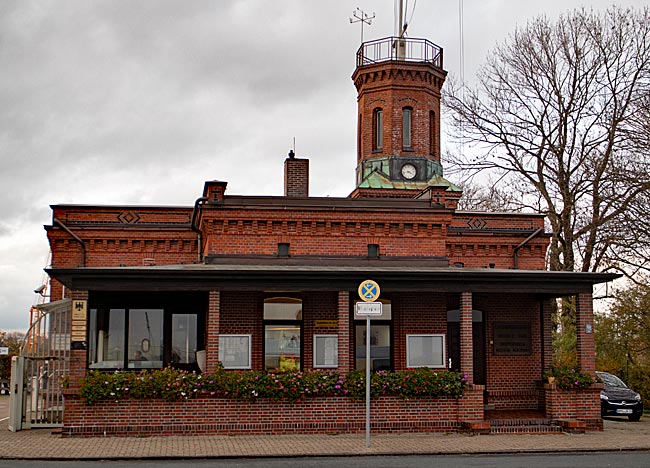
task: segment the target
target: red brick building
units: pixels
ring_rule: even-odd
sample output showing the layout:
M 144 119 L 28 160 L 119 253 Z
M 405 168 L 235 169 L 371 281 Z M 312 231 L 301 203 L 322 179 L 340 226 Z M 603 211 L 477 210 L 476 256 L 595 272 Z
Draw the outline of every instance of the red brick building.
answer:
M 615 275 L 545 271 L 548 238 L 542 214 L 467 212 L 457 210 L 461 189 L 444 178 L 440 157 L 440 91 L 446 77 L 440 48 L 425 40 L 389 38 L 362 44 L 352 78 L 358 92 L 357 185 L 347 198 L 309 197 L 309 162 L 291 153 L 284 163 L 285 196 L 240 196 L 227 193 L 227 182 L 208 181 L 192 207 L 54 205 L 52 226 L 45 226 L 52 251 L 52 299 L 70 298 L 87 306 L 84 315 L 73 316 L 71 382 L 64 424 L 66 434 L 118 433 L 283 432 L 356 431 L 363 427 L 359 403 L 336 397 L 292 404 L 231 402 L 215 399 L 175 403 L 133 401 L 87 408 L 73 396 L 88 369 L 106 370 L 175 367 L 212 372 L 220 361 L 226 369 L 332 369 L 342 374 L 366 367 L 364 322 L 355 312 L 359 284 L 369 278 L 380 284 L 384 315 L 373 321 L 371 331 L 371 369 L 401 370 L 419 366 L 465 371 L 470 383 L 462 399 L 403 401 L 384 396 L 373 405 L 374 430 L 429 431 L 485 427 L 486 410 L 539 410 L 550 420 L 571 420 L 581 427 L 601 429 L 598 388 L 573 393 L 542 385 L 542 372 L 551 365 L 551 304 L 557 297 L 576 297 L 579 366 L 594 373 L 592 285 L 613 279 Z

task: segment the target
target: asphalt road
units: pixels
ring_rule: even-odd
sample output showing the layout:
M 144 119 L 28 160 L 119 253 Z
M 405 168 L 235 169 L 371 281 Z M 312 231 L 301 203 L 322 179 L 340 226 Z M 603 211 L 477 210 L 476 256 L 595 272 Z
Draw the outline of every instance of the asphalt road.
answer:
M 205 468 L 209 467 L 226 468 L 285 468 L 289 466 L 304 468 L 320 467 L 325 468 L 340 468 L 344 467 L 365 468 L 459 468 L 547 468 L 647 468 L 650 464 L 650 453 L 633 452 L 635 453 L 604 453 L 492 456 L 409 456 L 310 458 L 286 458 L 223 460 L 130 461 L 109 461 L 108 465 L 115 468 Z M 29 467 L 58 468 L 93 468 L 99 466 L 106 466 L 106 461 L 87 462 L 83 461 L 32 461 L 0 460 L 0 468 L 25 468 Z

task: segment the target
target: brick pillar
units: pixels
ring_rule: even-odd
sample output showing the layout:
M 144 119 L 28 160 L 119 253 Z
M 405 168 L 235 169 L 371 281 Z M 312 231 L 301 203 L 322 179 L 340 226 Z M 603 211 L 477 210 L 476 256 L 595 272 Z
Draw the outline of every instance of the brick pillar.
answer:
M 468 383 L 473 384 L 473 330 L 472 311 L 473 307 L 472 302 L 472 292 L 462 292 L 460 299 L 460 346 L 461 350 L 460 363 L 460 367 L 461 371 L 467 374 Z
M 71 349 L 68 375 L 69 381 L 69 391 L 74 392 L 79 391 L 81 380 L 86 376 L 87 366 L 87 349 Z M 69 296 L 73 300 L 73 304 L 75 300 L 88 300 L 88 291 L 72 290 L 68 290 Z M 86 322 L 86 326 L 89 327 L 89 321 L 87 316 Z
M 338 296 L 338 372 L 344 375 L 348 373 L 351 369 L 350 357 L 351 355 L 350 348 L 351 344 L 350 335 L 350 330 L 349 291 L 339 291 Z
M 547 370 L 552 366 L 553 360 L 552 337 L 552 320 L 553 304 L 552 300 L 543 300 L 541 304 L 541 313 L 540 322 L 542 341 L 542 370 Z
M 220 330 L 220 291 L 216 290 L 209 292 L 209 296 L 208 311 L 206 323 L 206 341 L 205 345 L 206 355 L 206 372 L 213 373 L 218 363 L 219 353 L 218 346 L 218 342 Z
M 576 296 L 576 322 L 577 344 L 577 352 L 578 366 L 581 370 L 589 373 L 595 376 L 595 346 L 593 330 L 593 303 L 592 292 L 587 293 L 581 293 Z

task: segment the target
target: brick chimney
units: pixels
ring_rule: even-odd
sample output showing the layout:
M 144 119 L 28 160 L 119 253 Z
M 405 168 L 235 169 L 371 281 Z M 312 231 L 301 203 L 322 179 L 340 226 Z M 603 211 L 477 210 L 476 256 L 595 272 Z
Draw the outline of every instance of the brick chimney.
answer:
M 309 181 L 309 160 L 296 158 L 292 149 L 284 163 L 284 195 L 287 197 L 306 198 L 308 197 Z

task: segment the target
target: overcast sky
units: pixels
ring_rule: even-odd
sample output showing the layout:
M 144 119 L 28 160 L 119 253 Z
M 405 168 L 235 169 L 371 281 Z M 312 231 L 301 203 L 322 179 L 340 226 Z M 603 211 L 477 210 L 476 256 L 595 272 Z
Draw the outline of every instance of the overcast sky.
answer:
M 360 42 L 360 25 L 348 22 L 356 6 L 377 17 L 364 30 L 364 40 L 393 35 L 393 0 L 244 0 L 238 1 L 94 0 L 0 0 L 0 330 L 25 330 L 29 323 L 29 307 L 39 299 L 32 291 L 43 283 L 49 248 L 43 226 L 51 223 L 51 204 L 165 204 L 189 206 L 201 195 L 204 180 L 226 180 L 229 194 L 283 195 L 283 162 L 295 136 L 297 156 L 310 158 L 310 194 L 314 196 L 346 196 L 353 190 L 356 159 L 356 93 L 350 78 L 355 66 L 355 54 Z M 605 0 L 464 0 L 465 75 L 469 81 L 494 45 L 503 41 L 514 28 L 541 14 L 555 18 L 559 13 L 585 5 L 602 11 L 613 3 Z M 415 2 L 408 36 L 426 38 L 444 48 L 445 67 L 453 77 L 459 71 L 459 0 L 409 0 L 409 18 Z M 644 6 L 647 1 L 616 1 L 620 5 Z

